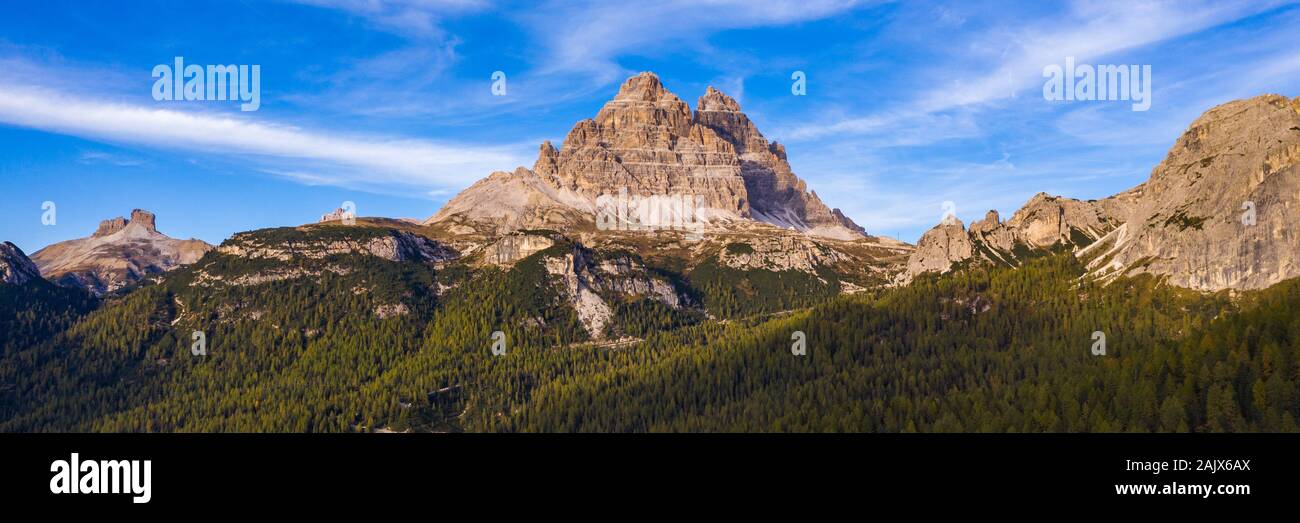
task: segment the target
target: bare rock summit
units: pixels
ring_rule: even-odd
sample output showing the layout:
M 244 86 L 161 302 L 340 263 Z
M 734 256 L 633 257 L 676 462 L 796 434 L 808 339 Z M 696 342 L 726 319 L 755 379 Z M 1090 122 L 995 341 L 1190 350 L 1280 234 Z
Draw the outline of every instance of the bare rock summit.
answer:
M 711 87 L 698 100 L 694 111 L 680 98 L 666 89 L 655 74 L 647 72 L 629 78 L 595 116 L 575 124 L 559 148 L 544 142 L 532 170 L 521 167 L 512 172 L 495 172 L 460 193 L 425 223 L 455 230 L 479 230 L 484 224 L 507 230 L 542 228 L 578 228 L 595 225 L 598 201 L 602 197 L 632 199 L 632 204 L 690 198 L 687 221 L 714 224 L 742 221 L 763 222 L 815 236 L 846 240 L 866 238 L 865 231 L 838 211 L 827 207 L 790 169 L 783 146 L 766 140 L 732 98 Z
M 1123 225 L 1080 254 L 1093 272 L 1106 277 L 1144 273 L 1166 276 L 1171 284 L 1199 290 L 1260 289 L 1300 275 L 1300 134 L 1300 98 L 1292 99 L 1277 95 L 1266 95 L 1224 104 L 1208 110 L 1185 131 L 1144 184 L 1115 197 L 1130 201 L 1120 207 Z
M 214 247 L 198 239 L 182 240 L 169 237 L 157 231 L 155 215 L 149 211 L 134 209 L 129 219 L 118 217 L 102 221 L 90 237 L 55 243 L 34 253 L 31 258 L 45 278 L 63 285 L 81 287 L 97 295 L 109 293 L 135 282 L 151 274 L 161 273 L 196 261 Z

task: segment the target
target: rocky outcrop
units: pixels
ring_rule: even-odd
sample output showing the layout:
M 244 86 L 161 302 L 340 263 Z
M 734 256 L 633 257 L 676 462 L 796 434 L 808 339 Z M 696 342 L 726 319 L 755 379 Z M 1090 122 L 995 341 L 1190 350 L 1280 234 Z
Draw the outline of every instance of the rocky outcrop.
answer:
M 954 264 L 971 259 L 1005 265 L 1017 266 L 1026 253 L 1062 245 L 1077 248 L 1089 245 L 1107 234 L 1119 225 L 1119 221 L 1110 215 L 1105 204 L 1084 201 L 1038 193 L 1016 212 L 1011 219 L 1004 222 L 996 210 L 988 211 L 984 219 L 973 222 L 968 230 L 953 216 L 923 235 L 909 260 L 900 281 L 909 281 L 917 275 L 926 272 L 946 272 Z
M 1008 221 L 1000 224 L 995 211 L 973 225 L 967 236 L 975 248 L 968 253 L 958 232 L 949 225 L 940 225 L 923 236 L 909 262 L 903 282 L 924 271 L 946 271 L 953 261 L 975 257 L 1014 265 L 1017 250 L 1069 245 L 1093 274 L 1105 279 L 1147 273 L 1167 277 L 1170 284 L 1199 290 L 1258 289 L 1300 275 L 1300 237 L 1293 225 L 1300 222 L 1300 100 L 1268 95 L 1223 104 L 1206 112 L 1179 138 L 1145 183 L 1115 196 L 1092 202 L 1037 194 Z
M 318 221 L 318 223 L 324 223 L 336 221 L 354 220 L 356 218 L 354 213 L 348 210 L 342 208 L 338 208 L 333 211 L 322 215 Z
M 679 293 L 672 283 L 662 278 L 651 275 L 640 262 L 630 256 L 607 256 L 600 260 L 595 260 L 596 254 L 579 246 L 575 247 L 561 256 L 548 256 L 542 261 L 547 273 L 561 282 L 566 302 L 574 308 L 580 322 L 591 338 L 600 339 L 605 336 L 605 328 L 613 314 L 612 307 L 607 303 L 611 300 L 640 297 L 657 301 L 675 309 L 681 308 L 687 304 L 687 299 Z
M 525 228 L 571 228 L 595 225 L 601 197 L 630 199 L 656 206 L 662 201 L 686 198 L 691 203 L 686 217 L 676 217 L 687 222 L 722 223 L 734 220 L 756 220 L 826 238 L 848 239 L 865 238 L 865 232 L 837 210 L 829 209 L 791 171 L 782 145 L 768 142 L 743 112 L 736 101 L 711 87 L 699 100 L 694 114 L 686 103 L 665 88 L 654 73 L 642 73 L 625 81 L 615 98 L 604 105 L 594 118 L 577 122 L 559 148 L 543 142 L 533 168 L 494 173 L 454 197 L 427 224 L 454 223 L 456 227 L 473 229 L 462 221 L 497 224 L 509 230 Z
M 1080 255 L 1088 261 L 1089 268 L 1103 277 L 1149 273 L 1168 277 L 1170 284 L 1201 290 L 1260 289 L 1300 274 L 1300 235 L 1295 228 L 1300 221 L 1300 98 L 1267 95 L 1220 105 L 1206 112 L 1179 138 L 1147 182 L 1113 199 L 1125 201 L 1122 227 Z
M 125 228 L 128 222 L 127 219 L 119 216 L 111 219 L 101 221 L 97 229 L 92 235 L 92 237 L 99 237 L 111 235 Z
M 325 236 L 312 236 L 289 240 L 281 240 L 257 231 L 237 234 L 218 247 L 218 252 L 227 255 L 252 259 L 270 259 L 284 261 L 295 259 L 322 259 L 332 255 L 359 254 L 373 256 L 392 261 L 437 262 L 451 259 L 458 255 L 454 251 L 428 238 L 407 231 L 357 228 L 357 235 L 331 237 Z
M 377 319 L 386 319 L 391 317 L 407 315 L 410 312 L 408 307 L 404 303 L 398 302 L 393 304 L 381 304 L 375 307 L 374 314 Z
M 906 282 L 923 272 L 947 272 L 953 264 L 973 259 L 983 262 L 1014 266 L 1019 264 L 1026 253 L 1061 246 L 1080 248 L 1091 244 L 1120 226 L 1119 220 L 1111 215 L 1116 207 L 1096 201 L 1084 201 L 1039 193 L 1034 196 L 1008 220 L 1004 222 L 996 210 L 988 210 L 984 219 L 973 222 L 968 230 L 953 216 L 923 235 L 899 280 Z
M 45 278 L 60 284 L 81 287 L 98 296 L 124 287 L 149 275 L 165 272 L 196 261 L 213 246 L 197 239 L 177 240 L 157 231 L 154 213 L 137 209 L 132 211 L 130 219 L 119 217 L 102 221 L 91 237 L 56 243 L 34 253 L 31 258 Z
M 1021 242 L 1031 248 L 1045 248 L 1060 244 L 1067 244 L 1081 246 L 1089 244 L 1115 229 L 1120 222 L 1106 210 L 1107 205 L 1038 193 L 1022 206 L 1005 225 L 1013 233 L 1015 241 Z
M 605 328 L 613 314 L 612 310 L 602 297 L 595 291 L 582 251 L 576 249 L 563 257 L 549 258 L 545 261 L 545 267 L 548 273 L 562 280 L 566 299 L 575 310 L 579 320 L 591 338 L 598 339 L 603 337 Z
M 817 267 L 831 266 L 845 260 L 846 255 L 802 236 L 786 235 L 765 235 L 748 237 L 727 243 L 718 254 L 719 260 L 723 265 L 741 270 L 798 271 L 813 273 Z
M 904 277 L 909 280 L 916 275 L 926 272 L 947 272 L 954 264 L 970 259 L 973 255 L 972 243 L 963 223 L 954 217 L 950 217 L 922 235 L 908 261 Z
M 555 241 L 546 235 L 515 233 L 504 235 L 482 249 L 483 262 L 494 265 L 505 266 L 512 265 L 516 262 L 555 245 Z
M 1000 215 L 996 210 L 989 210 L 984 219 L 973 222 L 969 229 L 971 239 L 999 252 L 1005 252 L 1013 250 L 1017 239 L 1016 231 L 1010 226 L 1002 222 Z
M 25 254 L 20 248 L 7 241 L 0 244 L 0 284 L 22 285 L 32 280 L 40 279 L 41 275 L 37 267 Z

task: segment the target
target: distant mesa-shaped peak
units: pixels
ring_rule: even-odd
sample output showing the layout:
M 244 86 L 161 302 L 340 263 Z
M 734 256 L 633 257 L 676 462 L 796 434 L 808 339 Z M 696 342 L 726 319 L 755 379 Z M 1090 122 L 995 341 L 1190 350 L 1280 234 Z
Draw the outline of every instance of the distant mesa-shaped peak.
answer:
M 199 239 L 182 240 L 169 237 L 157 231 L 155 214 L 147 210 L 133 209 L 128 219 L 120 216 L 101 221 L 92 236 L 55 243 L 33 253 L 31 258 L 45 278 L 59 284 L 84 288 L 94 294 L 104 294 L 122 288 L 151 274 L 161 273 L 196 261 L 213 247 Z
M 129 220 L 120 216 L 101 221 L 97 229 L 92 235 L 92 237 L 98 237 L 109 236 L 127 228 L 131 224 L 148 232 L 157 233 L 155 214 L 149 211 L 138 209 L 134 209 L 131 213 Z

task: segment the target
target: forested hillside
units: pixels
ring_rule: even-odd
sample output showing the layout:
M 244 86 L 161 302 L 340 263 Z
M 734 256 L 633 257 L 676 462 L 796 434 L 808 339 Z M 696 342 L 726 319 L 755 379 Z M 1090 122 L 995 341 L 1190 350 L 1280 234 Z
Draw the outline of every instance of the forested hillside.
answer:
M 514 430 L 997 431 L 1296 431 L 1300 344 L 1300 318 L 1290 312 L 1300 305 L 1300 282 L 1290 281 L 1231 303 L 1225 294 L 1203 295 L 1164 285 L 1149 277 L 1100 286 L 1079 279 L 1082 270 L 1070 255 L 1041 258 L 1018 270 L 971 268 L 872 296 L 846 297 L 803 313 L 753 326 L 704 327 L 657 339 L 646 352 L 668 352 L 647 365 L 618 369 L 541 388 L 517 416 L 500 419 L 492 428 Z M 1092 331 L 1104 331 L 1108 342 L 1106 356 L 1092 356 Z M 791 355 L 792 332 L 806 332 L 808 356 Z
M 553 306 L 556 290 L 537 265 L 541 253 L 510 268 L 468 270 L 342 254 L 299 264 L 295 269 L 320 275 L 242 285 L 195 284 L 202 274 L 252 274 L 252 262 L 212 253 L 200 263 L 110 302 L 44 341 L 9 350 L 0 366 L 0 429 L 11 431 L 348 431 L 386 430 L 475 431 L 671 431 L 675 430 L 844 431 L 1296 431 L 1300 390 L 1300 316 L 1300 281 L 1234 297 L 1187 292 L 1147 277 L 1101 286 L 1081 277 L 1083 269 L 1069 254 L 1041 257 L 1017 269 L 970 267 L 942 276 L 928 275 L 907 286 L 842 297 L 786 315 L 766 315 L 790 304 L 775 293 L 771 303 L 743 305 L 763 313 L 719 321 L 641 301 L 621 303 L 612 332 L 643 337 L 644 341 L 589 343 L 571 309 Z M 205 331 L 207 356 L 191 355 L 191 332 Z M 1106 334 L 1107 355 L 1092 356 L 1093 331 Z M 793 332 L 806 334 L 807 356 L 791 354 Z M 493 356 L 493 331 L 505 331 L 504 355 Z
M 21 285 L 0 284 L 0 357 L 15 352 L 37 340 L 47 339 L 66 328 L 96 305 L 96 300 L 89 294 L 80 290 L 57 286 L 41 279 L 34 279 Z

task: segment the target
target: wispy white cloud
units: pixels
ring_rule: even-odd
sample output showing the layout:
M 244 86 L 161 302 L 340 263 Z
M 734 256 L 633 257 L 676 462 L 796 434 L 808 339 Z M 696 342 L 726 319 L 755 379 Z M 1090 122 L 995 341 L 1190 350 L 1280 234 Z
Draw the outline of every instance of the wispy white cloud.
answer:
M 438 23 L 444 16 L 482 10 L 490 5 L 486 0 L 288 0 L 295 3 L 339 10 L 364 19 L 381 29 L 391 31 L 411 38 L 424 39 L 442 39 L 445 33 Z
M 1160 105 L 1141 118 L 1135 118 L 1125 107 L 1102 104 L 1082 104 L 1069 110 L 1057 120 L 1057 130 L 1081 144 L 1115 147 L 1153 146 L 1167 147 L 1196 118 L 1206 110 L 1225 102 L 1272 93 L 1294 96 L 1300 93 L 1300 51 L 1293 47 L 1294 36 L 1286 33 L 1240 30 L 1235 34 L 1226 34 L 1221 37 L 1229 41 L 1241 39 L 1239 43 L 1229 46 L 1215 46 L 1207 51 L 1195 50 L 1190 52 L 1215 67 L 1187 67 L 1180 71 L 1165 70 L 1165 80 L 1156 84 L 1154 99 L 1178 101 Z M 1300 11 L 1279 15 L 1278 24 L 1284 26 L 1300 23 Z
M 81 153 L 78 159 L 79 162 L 90 165 L 99 164 L 105 164 L 123 167 L 131 167 L 145 165 L 145 161 L 139 158 L 132 156 L 112 153 L 101 151 L 88 150 Z
M 929 112 L 1009 98 L 1020 92 L 1042 87 L 1042 69 L 1049 64 L 1061 64 L 1066 57 L 1075 57 L 1081 64 L 1118 52 L 1185 35 L 1233 21 L 1276 7 L 1281 2 L 1265 1 L 1213 2 L 1191 0 L 1161 1 L 1076 2 L 1067 20 L 1051 19 L 1029 28 L 1004 34 L 985 35 L 1000 42 L 1013 42 L 1013 47 L 998 59 L 999 65 L 986 73 L 969 79 L 954 79 L 953 83 L 922 94 L 919 101 L 920 109 Z M 997 48 L 991 41 L 976 42 L 976 47 Z
M 945 122 L 934 122 L 926 116 L 955 109 L 980 106 L 1012 99 L 1023 93 L 1041 88 L 1043 67 L 1053 64 L 1061 64 L 1066 57 L 1073 57 L 1081 63 L 1189 34 L 1265 11 L 1287 2 L 1275 1 L 1223 2 L 1162 0 L 1152 1 L 1076 2 L 1068 12 L 1043 18 L 1013 29 L 999 27 L 975 33 L 967 42 L 945 41 L 949 59 L 934 72 L 918 72 L 916 77 L 930 87 L 920 89 L 915 97 L 901 108 L 882 113 L 848 115 L 808 122 L 792 130 L 790 134 L 794 139 L 814 139 L 836 134 L 871 134 L 924 124 L 929 120 L 940 125 L 931 129 L 942 130 Z M 933 133 L 937 140 L 948 138 L 945 133 Z
M 533 147 L 520 145 L 481 146 L 396 137 L 361 136 L 301 129 L 290 125 L 254 120 L 246 116 L 194 113 L 102 101 L 49 90 L 0 84 L 0 123 L 110 142 L 147 146 L 153 148 L 204 152 L 266 165 L 288 160 L 311 169 L 266 170 L 304 182 L 349 186 L 379 185 L 436 188 L 461 188 L 495 170 L 508 170 L 529 160 L 525 153 Z
M 451 102 L 447 99 L 465 99 L 456 96 L 440 97 L 431 94 L 449 68 L 460 60 L 456 49 L 461 43 L 457 38 L 449 36 L 445 40 L 424 42 L 414 45 L 407 45 L 369 57 L 342 61 L 342 68 L 320 79 L 319 91 L 285 93 L 279 97 L 280 101 L 319 111 L 329 108 L 337 109 L 349 116 L 386 118 L 399 117 L 421 117 L 444 111 Z
M 447 71 L 462 61 L 458 48 L 464 43 L 460 37 L 447 31 L 444 26 L 450 19 L 480 13 L 494 7 L 488 0 L 284 0 L 299 5 L 328 9 L 360 19 L 376 30 L 398 36 L 389 47 L 370 55 L 355 57 L 340 57 L 340 68 L 312 81 L 319 81 L 315 90 L 284 94 L 280 100 L 317 111 L 333 112 L 343 116 L 391 118 L 422 118 L 433 114 L 446 115 L 454 113 L 473 116 L 477 112 L 465 100 L 481 102 L 482 98 L 466 97 L 464 83 L 449 82 Z M 461 92 L 448 92 L 448 84 L 454 85 L 451 89 Z
M 803 123 L 791 128 L 780 130 L 778 136 L 785 140 L 802 141 L 818 139 L 828 136 L 852 136 L 858 146 L 886 147 L 920 145 L 944 140 L 980 136 L 981 129 L 972 111 L 952 111 L 944 113 L 934 113 L 906 110 L 895 110 L 857 118 L 826 118 L 817 123 Z
M 349 116 L 396 118 L 425 118 L 436 115 L 443 123 L 456 124 L 478 123 L 494 117 L 556 106 L 591 96 L 635 73 L 623 65 L 628 58 L 661 56 L 681 51 L 720 71 L 730 88 L 743 87 L 744 76 L 762 61 L 741 52 L 713 48 L 708 40 L 721 31 L 791 25 L 838 15 L 881 0 L 780 0 L 756 2 L 744 0 L 668 1 L 632 3 L 597 0 L 556 0 L 526 7 L 492 5 L 483 0 L 287 0 L 298 4 L 326 8 L 361 18 L 377 28 L 409 40 L 377 55 L 342 62 L 344 69 L 322 78 L 318 91 L 286 94 L 283 101 Z M 469 43 L 444 28 L 463 15 L 494 11 L 516 24 L 529 45 L 493 58 L 495 62 L 482 67 L 482 80 L 455 76 L 465 59 L 459 51 L 494 46 L 468 36 Z M 510 96 L 490 96 L 488 72 L 500 69 L 508 74 Z
M 664 53 L 686 48 L 707 47 L 706 39 L 718 31 L 786 25 L 816 20 L 844 12 L 871 2 L 859 0 L 810 0 L 796 1 L 778 0 L 759 2 L 748 0 L 671 0 L 658 2 L 549 1 L 545 6 L 519 15 L 524 27 L 530 28 L 541 44 L 539 65 L 542 72 L 585 73 L 611 82 L 627 73 L 618 63 L 620 57 Z

